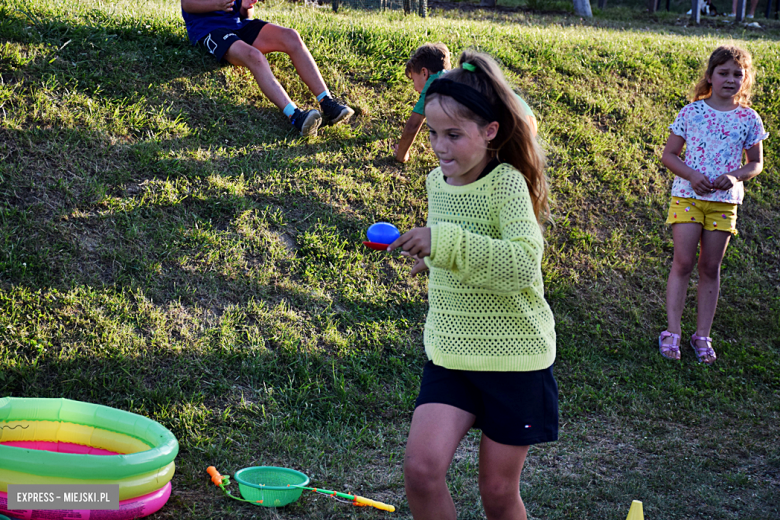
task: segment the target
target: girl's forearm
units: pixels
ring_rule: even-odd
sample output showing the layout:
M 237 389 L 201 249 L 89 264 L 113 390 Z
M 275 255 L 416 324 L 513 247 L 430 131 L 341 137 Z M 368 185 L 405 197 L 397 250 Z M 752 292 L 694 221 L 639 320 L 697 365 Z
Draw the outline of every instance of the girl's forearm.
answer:
M 732 172 L 729 174 L 734 176 L 737 181 L 743 182 L 748 180 L 756 176 L 762 172 L 763 168 L 763 162 L 750 162 Z
M 662 157 L 662 161 L 665 166 L 676 175 L 688 181 L 692 181 L 696 175 L 701 175 L 701 173 L 686 165 L 679 156 L 671 153 L 664 153 Z
M 519 235 L 514 237 L 496 238 L 468 231 L 453 223 L 439 223 L 431 228 L 432 250 L 426 264 L 448 270 L 460 283 L 505 294 L 515 293 L 531 286 L 538 281 L 543 253 L 543 241 L 541 234 Z M 500 262 L 503 266 L 500 270 L 496 268 Z M 436 246 L 435 255 L 433 249 L 434 241 Z M 536 227 L 536 222 L 532 221 L 531 225 Z

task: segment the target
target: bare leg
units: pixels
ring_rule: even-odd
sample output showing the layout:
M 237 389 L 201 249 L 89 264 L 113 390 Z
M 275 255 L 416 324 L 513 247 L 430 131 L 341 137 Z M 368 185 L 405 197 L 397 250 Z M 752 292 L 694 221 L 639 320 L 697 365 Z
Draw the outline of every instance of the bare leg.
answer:
M 526 510 L 519 493 L 519 487 L 520 475 L 530 446 L 513 446 L 501 444 L 493 441 L 483 434 L 480 447 L 479 466 L 479 483 L 480 493 L 488 520 L 527 520 Z
M 723 258 L 732 234 L 724 231 L 705 231 L 701 235 L 701 251 L 698 263 L 699 278 L 698 291 L 697 330 L 696 335 L 704 337 L 709 337 L 717 305 L 720 283 L 720 271 Z M 701 360 L 707 363 L 715 361 L 708 355 Z M 698 340 L 697 345 L 705 347 L 706 343 Z
M 756 7 L 757 9 L 758 0 L 751 0 L 750 7 L 750 8 L 747 14 L 751 17 L 755 15 Z M 737 10 L 738 4 L 738 0 L 733 0 L 732 5 L 732 15 L 735 15 Z
M 242 41 L 237 41 L 230 47 L 225 55 L 225 59 L 231 64 L 246 67 L 251 71 L 260 88 L 264 95 L 281 110 L 292 101 L 289 96 L 273 74 L 266 58 L 259 50 L 249 45 Z M 265 26 L 261 33 L 266 29 Z
M 449 405 L 432 403 L 419 406 L 414 412 L 407 444 L 404 465 L 405 488 L 410 509 L 414 518 L 418 520 L 456 520 L 457 516 L 454 504 L 446 483 L 446 474 L 458 445 L 474 422 L 475 416 L 465 411 Z
M 296 70 L 303 81 L 315 96 L 319 95 L 327 88 L 318 68 L 310 52 L 298 33 L 293 29 L 286 28 L 273 24 L 267 24 L 262 29 L 255 40 L 252 46 L 265 55 L 271 52 L 283 52 L 289 55 Z
M 681 319 L 690 276 L 696 261 L 696 255 L 702 231 L 702 225 L 693 223 L 676 223 L 672 227 L 674 246 L 674 257 L 668 280 L 666 301 L 668 324 L 667 330 L 671 333 L 681 335 Z M 666 337 L 662 343 L 666 344 L 672 344 L 672 337 Z

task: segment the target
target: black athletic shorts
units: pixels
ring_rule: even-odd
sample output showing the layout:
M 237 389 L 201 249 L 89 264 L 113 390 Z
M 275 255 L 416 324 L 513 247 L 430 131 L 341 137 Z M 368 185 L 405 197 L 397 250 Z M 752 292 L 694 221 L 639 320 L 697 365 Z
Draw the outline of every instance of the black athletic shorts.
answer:
M 475 415 L 476 419 L 473 427 L 481 429 L 488 438 L 501 444 L 521 446 L 554 441 L 558 439 L 558 389 L 552 366 L 546 369 L 528 372 L 509 372 L 453 370 L 438 366 L 429 361 L 424 366 L 420 391 L 416 403 L 417 408 L 423 404 L 436 403 L 451 405 Z
M 237 31 L 226 29 L 215 29 L 198 41 L 199 46 L 201 46 L 216 58 L 218 62 L 223 62 L 224 55 L 233 43 L 240 40 L 252 45 L 262 29 L 268 22 L 260 20 L 254 19 L 248 21 L 242 28 Z

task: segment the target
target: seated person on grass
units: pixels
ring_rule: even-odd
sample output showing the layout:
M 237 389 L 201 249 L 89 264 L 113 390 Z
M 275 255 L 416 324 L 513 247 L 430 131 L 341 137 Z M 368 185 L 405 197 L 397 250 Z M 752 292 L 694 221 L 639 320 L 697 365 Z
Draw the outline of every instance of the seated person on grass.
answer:
M 450 53 L 446 45 L 442 43 L 426 43 L 419 47 L 407 62 L 405 72 L 406 76 L 412 80 L 414 89 L 420 96 L 405 126 L 398 144 L 393 147 L 395 159 L 400 162 L 405 163 L 410 159 L 410 148 L 425 121 L 424 106 L 426 92 L 433 81 L 451 69 Z M 521 107 L 526 115 L 527 121 L 534 135 L 536 135 L 538 128 L 537 121 L 530 107 L 520 96 L 516 95 Z
M 263 93 L 289 118 L 292 125 L 303 135 L 315 135 L 321 123 L 334 124 L 351 117 L 355 110 L 332 99 L 313 58 L 297 31 L 260 20 L 252 20 L 253 7 L 257 0 L 181 0 L 182 13 L 192 45 L 200 45 L 213 55 L 220 63 L 225 62 L 249 68 Z M 302 111 L 293 102 L 273 74 L 265 55 L 271 52 L 283 52 L 289 55 L 298 74 L 320 103 L 321 112 L 315 109 Z

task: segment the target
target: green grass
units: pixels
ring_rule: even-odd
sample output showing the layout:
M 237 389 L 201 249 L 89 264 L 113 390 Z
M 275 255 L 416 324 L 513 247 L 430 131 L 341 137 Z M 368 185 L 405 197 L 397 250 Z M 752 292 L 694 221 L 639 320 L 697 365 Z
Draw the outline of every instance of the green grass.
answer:
M 384 515 L 309 496 L 280 511 L 256 508 L 226 499 L 208 482 L 207 465 L 228 474 L 250 465 L 281 465 L 302 470 L 319 486 L 353 492 L 397 505 L 399 518 L 409 518 L 400 466 L 423 361 L 421 332 L 426 309 L 426 282 L 408 277 L 409 264 L 400 257 L 372 252 L 359 245 L 367 226 L 382 219 L 406 229 L 426 222 L 425 176 L 437 162 L 422 138 L 415 145 L 413 162 L 399 166 L 389 153 L 416 98 L 402 65 L 422 41 L 444 41 L 454 53 L 472 46 L 496 56 L 537 114 L 549 164 L 555 225 L 548 228 L 544 269 L 547 294 L 557 320 L 561 423 L 560 442 L 532 448 L 520 488 L 532 518 L 624 519 L 632 500 L 642 500 L 647 518 L 769 519 L 779 517 L 780 437 L 780 183 L 777 136 L 780 108 L 780 26 L 768 20 L 761 32 L 721 22 L 691 28 L 686 17 L 615 7 L 586 22 L 559 12 L 440 12 L 425 20 L 400 13 L 316 10 L 270 1 L 258 16 L 300 31 L 331 89 L 358 110 L 351 123 L 326 129 L 313 139 L 300 139 L 243 70 L 220 66 L 187 44 L 177 2 L 0 0 L 0 395 L 62 397 L 99 403 L 143 414 L 173 430 L 181 445 L 171 502 L 154 518 L 374 518 Z M 725 40 L 748 47 L 759 69 L 753 102 L 771 135 L 765 146 L 765 172 L 747 184 L 747 197 L 723 266 L 722 294 L 713 332 L 719 359 L 714 367 L 698 366 L 689 348 L 680 363 L 665 362 L 657 353 L 656 336 L 665 327 L 664 290 L 672 253 L 671 234 L 663 222 L 672 177 L 659 161 L 669 126 L 711 50 Z M 470 434 L 457 454 L 450 480 L 462 518 L 481 518 L 476 479 L 478 437 Z M 270 55 L 270 63 L 284 86 L 303 107 L 315 104 L 284 55 Z M 695 276 L 682 326 L 689 335 L 695 324 Z

